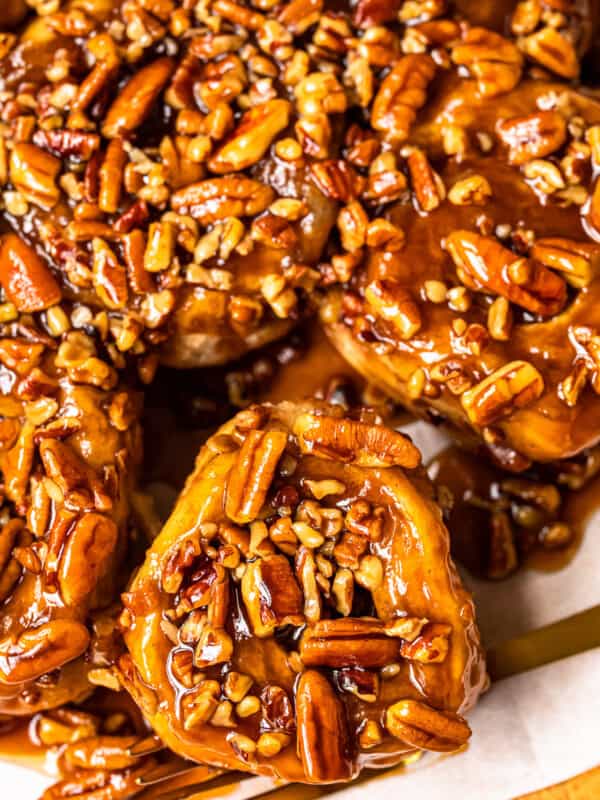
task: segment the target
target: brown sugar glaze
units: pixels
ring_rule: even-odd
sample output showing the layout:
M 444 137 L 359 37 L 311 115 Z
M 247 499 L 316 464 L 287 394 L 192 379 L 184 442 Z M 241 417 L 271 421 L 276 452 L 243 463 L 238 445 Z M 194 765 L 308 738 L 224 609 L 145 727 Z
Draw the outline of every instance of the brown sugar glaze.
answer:
M 530 471 L 518 479 L 475 452 L 451 445 L 433 458 L 428 466 L 429 475 L 441 492 L 445 486 L 452 495 L 446 518 L 450 532 L 454 557 L 476 575 L 493 579 L 504 578 L 519 567 L 544 571 L 557 571 L 567 566 L 576 554 L 582 542 L 589 518 L 600 506 L 600 477 L 592 475 L 577 488 L 565 485 L 565 475 L 548 471 Z

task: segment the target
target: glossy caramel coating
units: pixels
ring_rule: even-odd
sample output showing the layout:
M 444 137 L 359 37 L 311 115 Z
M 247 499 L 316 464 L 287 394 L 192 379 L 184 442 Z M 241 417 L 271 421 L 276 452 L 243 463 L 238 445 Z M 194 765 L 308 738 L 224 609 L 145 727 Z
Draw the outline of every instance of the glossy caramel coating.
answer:
M 1 114 L 8 124 L 2 178 L 8 224 L 49 262 L 65 296 L 93 310 L 103 309 L 128 333 L 117 345 L 122 352 L 140 357 L 157 349 L 163 362 L 179 368 L 223 364 L 284 335 L 305 312 L 320 276 L 318 266 L 332 244 L 329 238 L 353 173 L 337 174 L 345 131 L 376 94 L 372 110 L 388 103 L 376 90 L 387 82 L 385 68 L 402 54 L 420 52 L 431 42 L 437 51 L 449 42 L 511 28 L 531 59 L 569 79 L 579 76 L 578 56 L 587 49 L 597 14 L 593 3 L 580 0 L 557 12 L 542 2 L 535 14 L 523 12 L 524 3 L 433 3 L 431 7 L 363 0 L 353 8 L 318 1 L 313 8 L 294 2 L 260 11 L 228 0 L 219 0 L 205 10 L 166 0 L 147 9 L 142 3 L 105 0 L 82 4 L 72 2 L 28 22 L 18 41 L 8 40 L 0 62 Z M 474 72 L 499 74 L 500 85 L 511 87 L 516 65 L 502 66 L 473 65 Z M 378 130 L 395 132 L 384 112 Z M 483 56 L 499 46 L 495 39 L 483 44 Z
M 122 620 L 129 655 L 120 660 L 124 682 L 160 738 L 176 753 L 202 762 L 307 782 L 347 781 L 363 767 L 396 763 L 416 746 L 389 733 L 394 724 L 386 718 L 395 703 L 418 701 L 446 725 L 463 725 L 455 715 L 468 709 L 486 683 L 472 603 L 462 586 L 448 554 L 448 536 L 426 479 L 418 466 L 419 454 L 405 437 L 366 417 L 362 421 L 345 418 L 340 408 L 317 403 L 254 406 L 226 423 L 204 446 L 172 514 L 147 555 L 126 596 Z M 328 534 L 297 522 L 308 511 L 346 522 Z M 454 749 L 465 739 L 439 739 L 429 730 L 431 749 Z M 351 596 L 341 592 L 342 578 L 350 579 Z M 363 533 L 349 530 L 362 513 Z M 440 652 L 427 639 L 439 635 Z
M 130 523 L 129 499 L 139 458 L 138 399 L 127 389 L 114 390 L 118 375 L 96 356 L 96 342 L 81 331 L 56 331 L 57 315 L 40 317 L 39 322 L 24 314 L 14 322 L 1 325 L 0 358 L 5 391 L 2 397 L 0 462 L 3 478 L 0 585 L 0 708 L 3 713 L 26 714 L 81 698 L 91 690 L 86 676 L 92 661 L 80 659 L 91 645 L 93 628 L 90 612 L 112 602 L 123 578 L 119 564 L 126 550 Z
M 34 123 L 24 142 L 9 133 L 10 162 L 3 188 L 22 200 L 8 204 L 6 221 L 47 260 L 60 282 L 63 295 L 93 310 L 104 309 L 132 330 L 130 342 L 121 351 L 138 355 L 159 349 L 163 362 L 179 368 L 223 364 L 284 335 L 306 311 L 306 297 L 319 277 L 315 269 L 335 220 L 335 205 L 310 179 L 310 158 L 294 141 L 291 152 L 276 149 L 298 119 L 289 90 L 278 93 L 269 76 L 263 98 L 259 75 L 249 71 L 237 52 L 250 36 L 226 30 L 221 38 L 202 28 L 195 39 L 186 33 L 192 26 L 191 12 L 168 2 L 153 8 L 154 14 L 115 0 L 80 9 L 75 2 L 30 24 L 0 63 L 5 117 Z M 246 62 L 257 48 L 248 40 Z M 22 103 L 23 92 L 32 100 L 28 111 Z M 49 103 L 57 113 L 48 124 Z M 244 88 L 244 100 L 235 103 Z
M 406 233 L 404 246 L 397 254 L 372 249 L 362 270 L 353 276 L 353 287 L 360 296 L 371 280 L 391 281 L 407 287 L 419 305 L 421 323 L 415 335 L 401 342 L 384 323 L 371 338 L 367 327 L 358 335 L 353 312 L 327 328 L 331 337 L 351 364 L 395 398 L 424 414 L 429 407 L 462 429 L 472 426 L 506 464 L 567 458 L 596 443 L 600 429 L 600 405 L 593 387 L 594 365 L 589 359 L 591 385 L 572 398 L 565 396 L 566 380 L 584 353 L 572 338 L 579 325 L 597 329 L 600 282 L 597 273 L 598 247 L 588 208 L 535 190 L 535 180 L 527 178 L 526 167 L 509 163 L 511 155 L 498 133 L 502 121 L 536 115 L 547 98 L 557 97 L 584 128 L 593 128 L 600 120 L 600 107 L 593 99 L 559 85 L 538 81 L 523 82 L 511 92 L 488 100 L 481 99 L 474 84 L 447 76 L 432 87 L 431 98 L 412 131 L 411 143 L 425 151 L 448 189 L 472 175 L 487 182 L 491 194 L 480 203 L 457 204 L 446 199 L 427 213 L 415 208 L 411 197 L 389 209 L 389 218 Z M 550 275 L 562 293 L 558 306 L 548 314 L 535 304 L 527 311 L 528 300 L 518 296 L 509 313 L 514 321 L 504 336 L 489 330 L 490 305 L 499 292 L 513 294 L 501 284 L 475 287 L 457 274 L 457 263 L 449 251 L 457 236 L 465 239 L 467 232 L 476 232 L 477 242 L 500 242 L 508 261 L 516 261 L 520 254 L 537 256 L 535 243 L 549 241 L 567 249 L 581 247 L 590 252 L 590 271 L 583 284 L 567 290 L 568 273 Z M 537 399 L 480 424 L 467 414 L 461 395 L 509 362 L 525 362 L 534 366 L 543 380 L 543 390 Z M 460 156 L 447 156 L 442 138 L 449 124 L 464 132 L 472 143 L 482 136 L 492 149 L 484 154 L 475 144 Z M 467 284 L 468 306 L 453 305 L 450 299 L 427 297 L 428 286 L 459 287 Z M 464 386 L 447 386 L 439 376 L 445 366 L 466 379 Z M 420 393 L 410 389 L 410 378 L 421 368 L 425 381 Z M 591 173 L 584 172 L 582 192 L 586 193 Z M 496 251 L 490 251 L 483 256 L 490 262 Z M 506 239 L 499 239 L 496 233 L 507 230 Z M 558 162 L 561 152 L 544 164 Z

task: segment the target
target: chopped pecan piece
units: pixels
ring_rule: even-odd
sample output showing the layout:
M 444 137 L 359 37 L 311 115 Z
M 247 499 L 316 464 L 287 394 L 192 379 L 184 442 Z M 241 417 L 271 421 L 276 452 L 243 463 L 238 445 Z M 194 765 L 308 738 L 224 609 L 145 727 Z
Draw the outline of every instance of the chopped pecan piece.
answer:
M 535 260 L 519 257 L 492 238 L 468 231 L 459 230 L 451 233 L 446 240 L 446 246 L 456 266 L 459 277 L 464 284 L 472 289 L 502 296 L 522 307 L 543 317 L 553 316 L 562 310 L 567 298 L 565 280 Z
M 303 597 L 286 556 L 273 554 L 248 563 L 241 584 L 243 600 L 255 635 L 261 638 L 271 635 L 277 627 L 289 624 L 298 626 L 304 624 L 303 607 Z
M 310 781 L 325 782 L 347 780 L 352 777 L 352 765 L 349 756 L 349 739 L 343 706 L 326 678 L 317 671 L 309 670 L 302 673 L 296 688 L 297 740 L 298 753 L 306 775 Z
M 539 399 L 544 390 L 543 378 L 534 366 L 524 361 L 512 361 L 494 372 L 475 386 L 462 394 L 461 402 L 471 422 L 480 427 L 488 426 Z
M 444 661 L 448 653 L 449 647 L 449 637 L 451 633 L 451 626 L 441 623 L 427 623 L 421 630 L 418 636 L 411 641 L 404 641 L 401 646 L 400 653 L 403 658 L 424 663 L 439 663 Z
M 369 309 L 373 311 L 376 317 L 381 319 L 387 323 L 401 340 L 409 340 L 421 329 L 421 314 L 417 304 L 409 291 L 392 279 L 376 280 L 368 284 L 365 290 L 365 297 Z
M 374 619 L 345 617 L 333 620 L 322 620 L 307 628 L 301 640 L 300 653 L 303 662 L 310 667 L 326 666 L 331 668 L 358 667 L 369 669 L 379 668 L 398 660 L 400 645 L 398 641 L 387 635 L 382 622 Z
M 276 470 L 277 464 L 286 447 L 288 435 L 279 431 L 263 431 L 251 430 L 246 436 L 228 480 L 225 510 L 229 518 L 238 523 L 246 523 L 254 521 L 259 515 L 265 500 Z
M 0 243 L 0 282 L 9 300 L 14 303 L 18 310 L 27 313 L 44 310 L 58 303 L 62 296 L 61 290 L 50 270 L 34 250 L 15 234 L 10 233 L 3 236 Z
M 294 432 L 298 439 L 302 452 L 317 454 L 322 457 L 369 467 L 401 466 L 412 470 L 420 464 L 420 453 L 407 437 L 384 426 L 369 424 L 348 419 L 340 419 L 330 416 L 319 416 L 311 414 L 303 414 L 294 422 Z

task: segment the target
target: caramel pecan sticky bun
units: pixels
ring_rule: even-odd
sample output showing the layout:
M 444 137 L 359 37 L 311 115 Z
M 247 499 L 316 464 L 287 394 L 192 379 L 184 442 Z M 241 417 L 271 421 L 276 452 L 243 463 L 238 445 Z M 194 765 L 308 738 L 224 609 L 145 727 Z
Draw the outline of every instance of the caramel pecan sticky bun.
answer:
M 552 79 L 579 76 L 577 53 L 551 24 L 533 32 L 525 11 L 542 5 L 520 3 L 510 21 L 516 42 L 484 28 L 454 26 L 441 20 L 413 27 L 412 52 L 398 55 L 374 92 L 359 100 L 365 117 L 346 131 L 343 164 L 355 177 L 336 220 L 342 249 L 321 270 L 332 287 L 321 313 L 331 337 L 349 362 L 392 396 L 419 413 L 443 416 L 462 429 L 474 431 L 504 465 L 523 469 L 531 460 L 548 461 L 573 456 L 597 442 L 600 431 L 599 344 L 600 186 L 595 177 L 600 160 L 600 105 L 592 98 Z M 546 37 L 556 39 L 557 49 L 539 45 Z
M 57 304 L 42 314 L 22 314 L 17 317 L 11 303 L 0 304 L 0 372 L 3 392 L 0 398 L 0 469 L 2 473 L 2 500 L 0 538 L 0 712 L 20 715 L 82 696 L 90 687 L 86 676 L 94 661 L 77 659 L 89 648 L 94 628 L 89 613 L 112 602 L 119 589 L 119 565 L 125 551 L 129 522 L 129 499 L 140 446 L 137 423 L 138 405 L 136 395 L 117 383 L 116 369 L 99 358 L 97 340 L 83 331 L 71 330 L 66 312 Z M 40 291 L 59 290 L 44 263 L 36 255 L 28 267 L 36 271 Z M 4 238 L 3 250 L 14 247 L 14 258 L 21 257 L 20 241 L 11 233 Z M 30 293 L 32 313 L 38 299 Z
M 90 308 L 106 308 L 122 354 L 160 348 L 163 361 L 180 367 L 222 363 L 285 333 L 302 313 L 320 274 L 317 270 L 339 207 L 355 195 L 355 169 L 363 171 L 374 151 L 353 127 L 351 159 L 343 159 L 344 131 L 372 103 L 373 128 L 397 140 L 422 100 L 436 63 L 424 54 L 404 63 L 402 55 L 434 49 L 443 68 L 449 42 L 454 62 L 486 85 L 510 89 L 518 81 L 523 57 L 570 80 L 579 74 L 578 55 L 589 43 L 594 15 L 590 2 L 410 2 L 369 0 L 330 9 L 323 0 L 252 4 L 227 0 L 202 3 L 136 0 L 30 0 L 38 14 L 19 37 L 7 33 L 0 42 L 0 113 L 3 123 L 0 168 L 6 219 L 20 236 L 41 251 L 60 280 L 64 294 Z M 369 206 L 398 195 L 400 178 L 388 168 L 359 193 Z M 361 236 L 353 205 L 341 216 L 347 238 Z M 503 30 L 509 18 L 521 49 L 490 29 Z M 10 0 L 7 27 L 22 13 L 22 3 Z M 6 286 L 9 266 L 0 264 L 0 279 Z
M 392 764 L 414 750 L 453 751 L 469 740 L 469 727 L 460 715 L 473 703 L 486 681 L 471 597 L 463 589 L 448 552 L 448 535 L 420 464 L 420 453 L 405 436 L 368 417 L 350 419 L 339 406 L 282 404 L 254 406 L 238 414 L 207 441 L 168 522 L 151 547 L 124 600 L 122 624 L 129 654 L 121 659 L 122 680 L 163 742 L 175 752 L 196 761 L 308 782 L 331 782 L 351 779 L 363 766 Z
M 335 220 L 335 203 L 311 178 L 311 166 L 328 153 L 347 106 L 345 92 L 334 76 L 309 70 L 308 55 L 294 48 L 294 40 L 319 14 L 289 8 L 289 21 L 226 1 L 192 12 L 190 4 L 114 2 L 72 3 L 36 20 L 19 39 L 10 36 L 0 68 L 1 112 L 5 125 L 0 164 L 7 219 L 18 234 L 42 253 L 59 279 L 64 295 L 93 309 L 105 308 L 119 330 L 117 348 L 124 353 L 161 349 L 163 361 L 176 366 L 199 366 L 225 362 L 284 334 L 304 312 L 307 296 L 320 276 L 315 268 Z M 9 264 L 0 263 L 0 281 L 7 287 Z

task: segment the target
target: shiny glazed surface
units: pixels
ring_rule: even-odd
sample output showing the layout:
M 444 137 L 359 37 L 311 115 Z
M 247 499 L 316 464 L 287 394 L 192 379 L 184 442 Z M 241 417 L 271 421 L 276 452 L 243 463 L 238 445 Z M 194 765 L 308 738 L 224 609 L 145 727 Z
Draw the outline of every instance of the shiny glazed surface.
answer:
M 285 404 L 257 407 L 241 413 L 208 440 L 168 522 L 150 550 L 125 599 L 125 639 L 130 655 L 120 660 L 125 683 L 162 740 L 176 752 L 199 761 L 310 782 L 345 780 L 364 766 L 393 763 L 415 748 L 414 740 L 394 738 L 384 726 L 385 712 L 398 701 L 417 701 L 445 712 L 464 712 L 486 684 L 471 600 L 462 588 L 448 553 L 448 537 L 422 472 L 393 465 L 416 455 L 390 429 L 370 423 L 352 423 L 334 406 Z M 402 640 L 382 633 L 384 626 L 416 618 L 440 624 L 423 628 L 414 648 L 436 631 L 447 639 L 447 654 L 434 649 L 401 659 L 389 673 Z M 301 430 L 307 419 L 319 420 L 341 437 L 341 425 L 372 432 L 362 450 L 339 450 L 341 439 L 325 451 L 308 452 Z M 363 513 L 363 531 L 372 525 L 371 536 L 345 529 L 324 535 L 308 525 L 291 523 L 320 508 L 332 521 Z M 249 441 L 273 438 L 284 448 L 281 464 L 286 476 L 266 467 L 268 456 L 254 456 L 253 469 L 246 471 Z M 227 675 L 251 677 L 243 698 L 231 693 Z M 244 481 L 247 503 L 240 514 L 232 511 L 232 496 L 238 497 L 240 479 Z M 337 595 L 335 574 L 341 571 L 353 588 L 349 597 Z M 264 736 L 278 740 L 277 752 L 261 751 Z M 430 730 L 431 749 L 454 749 L 449 742 L 437 744 Z M 373 735 L 373 724 L 381 740 L 373 744 L 360 736 Z M 230 562 L 232 541 L 237 542 L 236 567 Z M 317 493 L 333 491 L 318 503 L 310 488 Z M 262 500 L 247 511 L 255 492 Z M 245 717 L 243 700 L 256 712 Z M 198 710 L 208 693 L 209 710 Z M 373 568 L 375 577 L 362 575 Z

